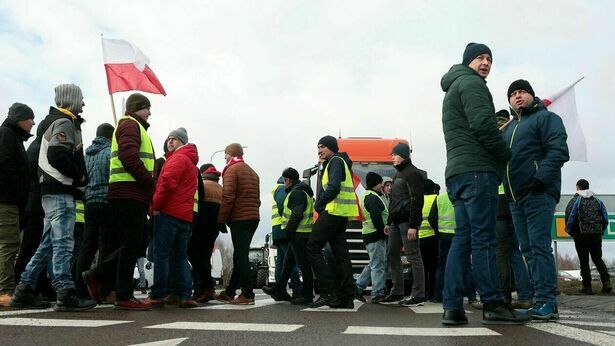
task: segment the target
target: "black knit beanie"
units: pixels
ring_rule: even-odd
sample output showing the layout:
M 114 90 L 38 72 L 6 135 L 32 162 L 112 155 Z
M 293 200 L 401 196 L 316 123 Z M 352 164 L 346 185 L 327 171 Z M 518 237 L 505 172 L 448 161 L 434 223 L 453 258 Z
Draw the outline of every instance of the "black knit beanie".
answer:
M 99 125 L 96 131 L 96 136 L 99 137 L 103 137 L 109 139 L 111 139 L 113 135 L 114 129 L 113 125 L 106 123 L 102 123 L 104 124 Z
M 339 150 L 336 138 L 332 136 L 328 135 L 323 137 L 319 140 L 318 145 L 322 145 L 330 149 L 332 152 L 337 153 Z
M 463 54 L 463 58 L 462 63 L 463 65 L 467 66 L 478 56 L 482 54 L 489 54 L 493 60 L 493 56 L 489 47 L 484 44 L 471 42 L 467 45 Z
M 15 102 L 9 109 L 8 113 L 7 118 L 11 119 L 16 122 L 17 122 L 29 119 L 34 119 L 34 114 L 31 108 L 26 105 L 21 103 Z
M 410 156 L 410 150 L 408 145 L 404 143 L 399 143 L 393 147 L 392 150 L 391 154 L 395 154 L 403 158 L 404 159 L 408 159 Z
M 507 99 L 510 100 L 510 98 L 513 92 L 517 90 L 523 90 L 527 92 L 535 98 L 535 94 L 533 89 L 530 84 L 527 80 L 520 79 L 515 81 L 509 86 L 507 93 Z
M 148 98 L 142 94 L 138 93 L 132 93 L 128 98 L 125 105 L 126 109 L 126 114 L 131 115 L 135 112 L 145 108 L 151 107 L 151 104 Z
M 383 182 L 383 180 L 382 176 L 377 173 L 373 172 L 368 172 L 366 176 L 366 186 L 369 190 L 370 189 Z
M 293 181 L 295 181 L 299 180 L 299 175 L 298 171 L 291 167 L 287 167 L 282 173 L 282 177 L 287 178 Z

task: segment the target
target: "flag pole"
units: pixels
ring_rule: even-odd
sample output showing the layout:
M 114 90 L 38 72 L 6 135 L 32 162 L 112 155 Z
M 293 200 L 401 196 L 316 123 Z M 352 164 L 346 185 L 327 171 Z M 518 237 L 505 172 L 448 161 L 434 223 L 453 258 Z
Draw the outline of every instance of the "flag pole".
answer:
M 117 127 L 117 118 L 115 105 L 114 100 L 112 93 L 110 93 L 109 96 L 110 96 L 110 100 L 112 111 L 114 123 Z M 102 50 L 103 54 L 103 66 L 104 64 L 104 48 L 103 37 L 103 33 L 100 33 Z

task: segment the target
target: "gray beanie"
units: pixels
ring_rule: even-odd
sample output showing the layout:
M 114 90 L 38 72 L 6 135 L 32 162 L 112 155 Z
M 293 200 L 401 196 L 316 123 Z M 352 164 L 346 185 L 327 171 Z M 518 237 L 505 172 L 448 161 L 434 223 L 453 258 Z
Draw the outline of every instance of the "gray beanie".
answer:
M 15 102 L 9 109 L 8 113 L 7 118 L 11 119 L 16 122 L 17 122 L 29 119 L 34 119 L 34 114 L 31 108 L 26 105 L 21 103 Z
M 77 85 L 73 84 L 62 84 L 55 87 L 55 102 L 58 107 L 67 109 L 75 115 L 79 115 L 82 111 L 83 95 L 81 89 Z
M 171 137 L 175 137 L 176 138 L 182 142 L 182 144 L 187 144 L 189 140 L 188 137 L 187 131 L 185 128 L 181 127 L 172 131 L 171 131 L 167 137 L 167 139 Z

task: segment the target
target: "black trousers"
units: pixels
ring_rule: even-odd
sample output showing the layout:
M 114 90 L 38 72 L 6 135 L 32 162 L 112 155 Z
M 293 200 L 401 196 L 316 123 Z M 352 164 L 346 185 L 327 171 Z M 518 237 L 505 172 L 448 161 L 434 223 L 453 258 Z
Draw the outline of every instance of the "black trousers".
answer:
M 19 250 L 16 261 L 14 271 L 16 284 L 18 284 L 22 274 L 40 244 L 44 227 L 44 212 L 42 209 L 39 211 L 26 211 L 23 218 L 21 220 L 21 225 L 22 237 Z M 49 297 L 55 295 L 55 291 L 47 274 L 47 270 L 43 270 L 39 278 L 37 285 L 34 289 Z
M 96 278 L 100 283 L 103 296 L 108 294 L 115 286 L 117 267 L 117 260 L 119 256 L 119 233 L 116 221 L 110 205 L 106 203 L 87 203 L 85 206 L 85 228 L 83 236 L 83 244 L 76 263 L 76 272 L 75 281 L 78 292 L 81 296 L 87 296 L 88 292 L 84 282 L 81 278 L 81 274 L 85 271 L 92 269 L 93 273 Z M 98 258 L 95 266 L 92 268 L 92 263 L 98 251 Z
M 308 238 L 298 236 L 295 234 L 288 234 L 289 248 L 285 254 L 281 274 L 279 279 L 276 283 L 274 288 L 279 291 L 286 290 L 286 286 L 296 266 L 298 265 L 301 271 L 303 282 L 303 297 L 309 300 L 313 299 L 313 275 L 312 268 L 308 259 L 307 250 Z
M 201 293 L 206 290 L 214 289 L 214 281 L 211 275 L 212 268 L 211 261 L 214 245 L 219 233 L 217 230 L 194 229 L 191 236 L 189 244 L 189 259 L 192 265 L 193 286 L 195 295 Z
M 352 276 L 352 267 L 350 259 L 349 250 L 345 234 L 348 221 L 347 217 L 336 216 L 323 212 L 319 216 L 313 226 L 311 234 L 307 244 L 307 252 L 309 260 L 319 284 L 319 287 L 323 295 L 333 295 L 337 291 L 339 295 L 338 299 L 353 299 L 354 295 L 354 284 Z M 327 243 L 329 243 L 338 268 L 339 278 L 339 288 L 336 290 L 334 277 L 323 256 L 323 249 Z
M 438 264 L 438 236 L 429 236 L 431 237 L 421 238 L 419 243 L 422 261 L 424 266 L 425 284 L 425 299 L 429 300 L 434 298 L 435 291 L 436 275 Z
M 602 237 L 599 235 L 591 236 L 580 236 L 574 237 L 575 246 L 580 262 L 582 282 L 584 287 L 591 287 L 591 273 L 589 263 L 589 258 L 590 256 L 598 271 L 602 282 L 609 281 L 610 277 L 606 266 L 602 258 Z
M 111 199 L 109 202 L 119 230 L 120 230 L 120 245 L 116 276 L 116 301 L 124 301 L 129 299 L 134 296 L 133 276 L 136 263 L 138 258 L 141 257 L 144 250 L 146 235 L 146 228 L 148 209 L 148 205 L 139 201 L 127 199 Z
M 237 221 L 229 223 L 232 241 L 234 249 L 233 256 L 233 268 L 229 284 L 226 289 L 226 293 L 231 297 L 235 297 L 235 291 L 240 288 L 245 298 L 254 299 L 252 276 L 250 271 L 249 252 L 250 245 L 255 232 L 259 224 L 259 220 L 251 221 Z

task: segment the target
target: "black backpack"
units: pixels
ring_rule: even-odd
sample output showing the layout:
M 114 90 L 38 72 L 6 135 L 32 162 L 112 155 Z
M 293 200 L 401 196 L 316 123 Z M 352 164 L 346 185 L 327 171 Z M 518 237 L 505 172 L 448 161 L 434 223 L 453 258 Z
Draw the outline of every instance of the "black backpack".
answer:
M 607 220 L 604 220 L 601 205 L 602 205 L 601 201 L 594 197 L 588 198 L 583 198 L 579 196 L 580 202 L 578 214 L 579 229 L 579 233 L 585 235 L 601 235 L 604 233 Z

